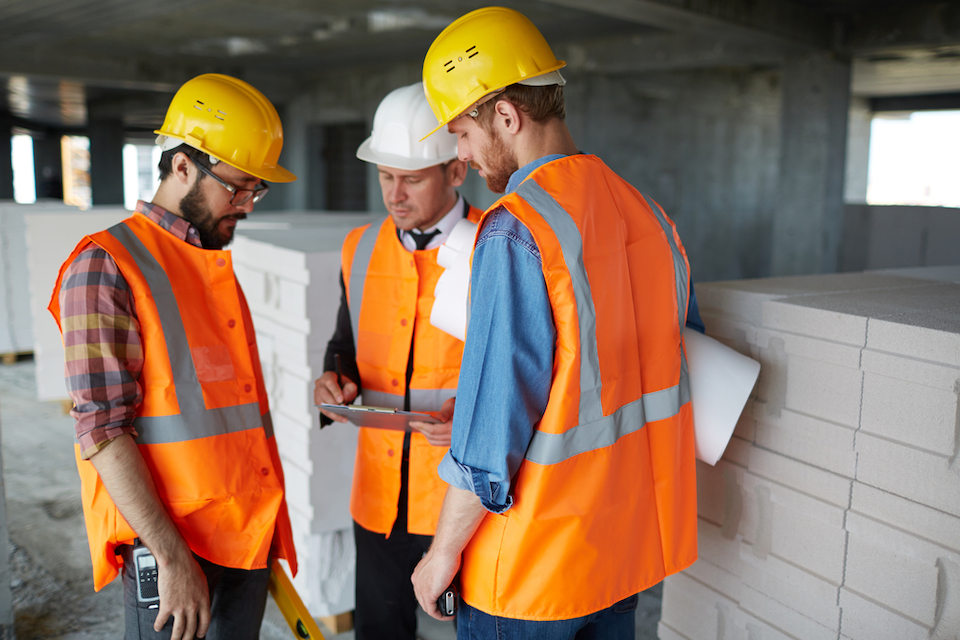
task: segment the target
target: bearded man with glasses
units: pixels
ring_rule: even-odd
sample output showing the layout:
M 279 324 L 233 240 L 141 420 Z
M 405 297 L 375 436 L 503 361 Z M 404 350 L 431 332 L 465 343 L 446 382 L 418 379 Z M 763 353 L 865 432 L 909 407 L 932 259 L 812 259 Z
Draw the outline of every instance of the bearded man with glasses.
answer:
M 207 73 L 185 83 L 174 97 L 159 133 L 161 182 L 152 203 L 138 202 L 134 215 L 114 227 L 83 238 L 62 267 L 49 307 L 60 327 L 65 345 L 67 389 L 75 404 L 76 434 L 75 447 L 96 590 L 123 574 L 126 638 L 257 638 L 265 606 L 271 558 L 285 558 L 295 575 L 297 566 L 280 465 L 250 313 L 225 247 L 232 239 L 236 225 L 267 192 L 269 182 L 292 182 L 296 177 L 277 163 L 282 146 L 282 127 L 274 106 L 253 86 L 228 76 Z

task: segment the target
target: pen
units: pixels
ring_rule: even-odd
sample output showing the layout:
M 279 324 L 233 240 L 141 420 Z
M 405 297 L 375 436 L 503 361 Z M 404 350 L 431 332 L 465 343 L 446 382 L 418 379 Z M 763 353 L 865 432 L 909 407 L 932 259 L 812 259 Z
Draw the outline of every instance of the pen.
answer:
M 342 393 L 343 382 L 342 384 L 342 376 L 341 361 L 340 354 L 334 354 L 335 367 L 337 376 L 337 383 L 340 388 Z

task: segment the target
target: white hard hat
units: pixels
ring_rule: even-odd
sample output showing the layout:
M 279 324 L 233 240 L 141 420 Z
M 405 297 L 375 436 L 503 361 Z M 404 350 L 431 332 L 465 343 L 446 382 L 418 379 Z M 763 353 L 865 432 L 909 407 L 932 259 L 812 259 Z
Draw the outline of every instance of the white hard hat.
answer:
M 417 170 L 444 163 L 457 158 L 457 137 L 446 131 L 440 131 L 425 140 L 419 140 L 436 126 L 436 119 L 427 101 L 422 82 L 392 90 L 382 101 L 375 112 L 372 135 L 359 146 L 356 156 L 360 159 L 371 163 L 404 170 Z

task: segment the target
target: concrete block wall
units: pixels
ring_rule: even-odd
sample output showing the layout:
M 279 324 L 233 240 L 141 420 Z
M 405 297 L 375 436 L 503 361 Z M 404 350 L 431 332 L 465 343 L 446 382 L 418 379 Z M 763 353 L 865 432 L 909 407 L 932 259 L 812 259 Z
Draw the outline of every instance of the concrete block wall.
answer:
M 886 205 L 846 204 L 844 211 L 844 225 L 838 271 L 848 271 L 952 265 L 960 263 L 960 248 L 956 241 L 960 231 L 960 209 L 955 208 L 912 205 Z
M 41 204 L 25 205 L 28 209 L 24 216 L 25 230 L 26 263 L 29 274 L 29 307 L 33 340 L 33 348 L 36 365 L 37 398 L 41 400 L 64 400 L 68 398 L 64 378 L 64 357 L 61 336 L 54 320 L 47 309 L 59 269 L 75 247 L 85 235 L 103 230 L 129 217 L 132 213 L 120 207 L 95 207 L 85 211 L 59 204 Z
M 26 257 L 24 214 L 29 208 L 9 201 L 0 201 L 0 354 L 12 354 L 33 351 L 33 339 L 30 315 L 27 262 Z
M 349 504 L 357 431 L 353 425 L 335 424 L 319 430 L 319 414 L 313 403 L 313 381 L 323 373 L 323 359 L 327 342 L 333 334 L 340 300 L 339 272 L 341 244 L 350 229 L 381 218 L 375 215 L 295 212 L 257 215 L 239 223 L 232 251 L 234 268 L 251 308 L 276 437 L 283 465 L 300 571 L 293 584 L 313 616 L 333 615 L 354 609 L 354 547 Z
M 699 559 L 689 570 L 665 580 L 659 638 L 691 640 L 809 638 L 862 640 L 960 637 L 960 338 L 960 267 L 934 268 L 697 284 L 698 300 L 709 334 L 762 362 L 760 378 L 724 456 L 714 468 L 698 462 Z

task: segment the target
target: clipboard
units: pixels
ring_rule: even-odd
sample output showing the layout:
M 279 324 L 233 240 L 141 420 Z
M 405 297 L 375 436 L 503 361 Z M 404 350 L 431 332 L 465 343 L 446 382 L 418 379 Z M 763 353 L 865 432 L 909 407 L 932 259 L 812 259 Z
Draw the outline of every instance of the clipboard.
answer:
M 360 405 L 343 405 L 323 403 L 316 406 L 321 409 L 345 417 L 356 426 L 399 431 L 416 431 L 408 425 L 413 421 L 433 423 L 441 423 L 439 419 L 430 414 L 421 412 L 410 412 L 397 409 Z

